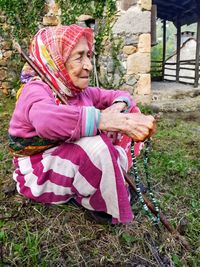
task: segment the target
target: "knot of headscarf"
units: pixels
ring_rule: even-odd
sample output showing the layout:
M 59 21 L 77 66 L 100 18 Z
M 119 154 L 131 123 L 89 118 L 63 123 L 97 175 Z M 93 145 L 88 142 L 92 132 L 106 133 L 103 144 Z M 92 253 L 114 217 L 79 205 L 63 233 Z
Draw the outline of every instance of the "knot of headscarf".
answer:
M 72 81 L 65 67 L 65 64 L 69 57 L 72 50 L 82 36 L 85 36 L 89 46 L 90 52 L 92 52 L 93 38 L 93 31 L 89 28 L 84 28 L 74 24 L 69 26 L 64 26 L 48 27 L 40 29 L 34 37 L 30 46 L 30 57 L 34 62 L 43 74 L 49 79 L 56 89 L 62 94 L 64 94 L 70 97 L 79 94 L 81 91 L 81 89 L 75 86 Z M 37 74 L 26 64 L 22 70 L 21 77 L 22 82 L 26 83 L 31 80 L 37 79 Z

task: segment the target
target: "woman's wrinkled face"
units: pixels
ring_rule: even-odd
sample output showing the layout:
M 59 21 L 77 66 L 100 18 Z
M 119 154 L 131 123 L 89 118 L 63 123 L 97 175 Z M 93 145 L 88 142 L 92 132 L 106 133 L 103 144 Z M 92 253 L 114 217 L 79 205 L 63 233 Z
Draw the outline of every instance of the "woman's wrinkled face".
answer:
M 65 64 L 65 66 L 70 77 L 72 81 L 75 86 L 81 89 L 85 89 L 88 85 L 89 81 L 89 77 L 90 73 L 92 70 L 91 57 L 90 52 L 87 41 L 85 37 L 81 37 L 77 44 L 76 45 L 73 49 L 68 59 Z

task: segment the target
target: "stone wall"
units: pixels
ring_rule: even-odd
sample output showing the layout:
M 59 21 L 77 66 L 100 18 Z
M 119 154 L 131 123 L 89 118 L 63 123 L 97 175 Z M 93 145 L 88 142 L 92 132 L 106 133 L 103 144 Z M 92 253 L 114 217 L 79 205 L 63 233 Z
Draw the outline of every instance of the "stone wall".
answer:
M 11 57 L 13 52 L 12 47 L 12 40 L 11 42 L 9 35 L 6 39 L 1 36 L 1 33 L 0 35 L 0 92 L 6 95 L 8 95 L 10 92 L 12 88 L 11 82 L 15 74 L 11 67 L 10 69 Z M 0 27 L 2 31 L 6 32 L 9 30 L 9 26 L 6 21 L 6 17 L 0 14 Z
M 10 32 L 10 26 L 8 22 L 7 23 L 6 18 L 0 11 L 0 28 L 3 32 L 3 34 L 2 35 L 0 31 L 0 94 L 10 95 L 15 95 L 16 91 L 13 87 L 13 81 L 17 80 L 20 72 L 15 69 L 19 66 L 18 65 L 13 62 L 15 61 L 12 57 L 13 54 L 17 53 L 17 52 L 13 50 L 13 46 L 12 41 L 9 34 Z M 39 27 L 48 26 L 55 26 L 59 24 L 60 24 L 60 17 L 61 13 L 60 9 L 54 0 L 46 0 L 45 13 L 45 17 L 44 15 L 43 20 L 39 26 Z M 22 45 L 23 47 L 25 42 L 26 49 L 27 48 L 29 44 L 29 40 L 22 40 L 23 44 Z
M 113 38 L 111 43 L 108 39 L 104 40 L 104 45 L 105 49 L 99 58 L 100 71 L 99 75 L 99 79 L 103 84 L 107 78 L 110 88 L 114 87 L 129 91 L 137 101 L 144 103 L 148 103 L 151 101 L 150 62 L 150 53 L 151 43 L 150 32 L 151 0 L 121 0 L 117 2 L 118 11 L 115 22 L 113 26 Z M 0 92 L 6 94 L 11 93 L 12 89 L 11 81 L 15 78 L 15 71 L 8 67 L 12 53 L 12 44 L 10 39 L 4 41 L 0 35 Z M 54 26 L 60 24 L 60 16 L 61 12 L 54 0 L 46 0 L 46 14 L 43 19 L 43 26 Z M 115 62 L 113 62 L 113 50 L 118 46 L 117 57 L 118 65 L 115 69 Z M 0 27 L 4 28 L 9 27 L 6 22 L 4 16 L 0 16 Z
M 108 80 L 112 80 L 113 72 L 112 74 L 114 62 L 113 64 L 112 53 L 113 45 L 120 42 L 121 46 L 117 58 L 120 65 L 120 71 L 116 70 L 113 82 L 115 86 L 123 79 L 123 83 L 118 86 L 124 90 L 128 90 L 134 97 L 137 102 L 148 103 L 151 101 L 151 88 L 150 65 L 151 39 L 150 31 L 151 11 L 151 0 L 125 0 L 123 1 L 118 1 L 118 8 L 119 10 L 118 15 L 113 27 L 113 40 L 110 44 L 106 39 L 104 46 L 106 48 L 100 58 L 100 81 L 108 77 Z
M 43 26 L 56 26 L 60 24 L 61 24 L 60 15 L 61 17 L 61 10 L 58 5 L 54 0 L 46 0 L 45 16 L 43 18 Z

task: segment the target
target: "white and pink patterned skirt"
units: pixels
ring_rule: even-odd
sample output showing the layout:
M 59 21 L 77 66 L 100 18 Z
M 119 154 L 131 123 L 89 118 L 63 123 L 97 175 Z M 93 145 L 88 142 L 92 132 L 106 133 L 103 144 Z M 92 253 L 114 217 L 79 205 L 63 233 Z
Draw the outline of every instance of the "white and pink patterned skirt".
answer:
M 28 198 L 38 202 L 46 203 L 59 204 L 68 202 L 72 198 L 88 210 L 102 211 L 112 215 L 112 223 L 127 223 L 132 221 L 133 215 L 129 200 L 129 194 L 127 189 L 127 185 L 124 179 L 122 169 L 128 171 L 128 161 L 127 154 L 122 146 L 118 145 L 113 145 L 110 138 L 105 134 L 92 137 L 84 137 L 73 143 L 69 143 L 65 142 L 60 145 L 47 150 L 42 153 L 30 156 L 14 158 L 15 171 L 13 177 L 17 184 L 17 189 L 19 193 Z

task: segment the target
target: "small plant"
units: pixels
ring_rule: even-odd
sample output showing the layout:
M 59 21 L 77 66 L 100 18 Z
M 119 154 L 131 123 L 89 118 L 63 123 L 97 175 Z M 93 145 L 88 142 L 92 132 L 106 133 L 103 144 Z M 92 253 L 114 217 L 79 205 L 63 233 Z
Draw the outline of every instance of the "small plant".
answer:
M 13 0 L 1 0 L 0 3 L 0 9 L 6 17 L 7 21 L 6 22 L 11 27 L 7 29 L 11 32 L 9 32 L 10 35 L 14 37 L 18 40 L 20 39 L 29 38 L 36 32 L 44 14 L 44 7 L 45 1 L 41 0 L 31 0 L 31 4 L 29 0 L 19 0 L 21 1 Z
M 111 45 L 111 56 L 112 68 L 112 72 L 104 76 L 104 80 L 101 81 L 101 85 L 105 88 L 113 88 L 111 89 L 119 88 L 124 83 L 124 79 L 123 75 L 124 73 L 124 69 L 119 58 L 119 51 L 121 50 L 122 44 L 122 40 L 120 40 L 116 42 L 113 39 L 112 34 L 110 34 L 109 38 L 109 42 Z M 119 79 L 117 79 L 117 82 L 115 81 L 116 77 L 115 77 L 116 75 L 119 76 Z

